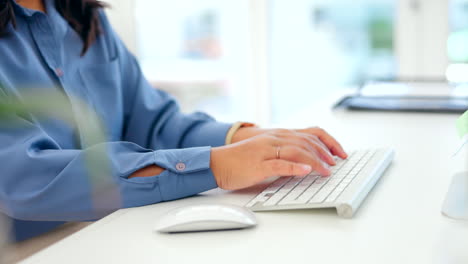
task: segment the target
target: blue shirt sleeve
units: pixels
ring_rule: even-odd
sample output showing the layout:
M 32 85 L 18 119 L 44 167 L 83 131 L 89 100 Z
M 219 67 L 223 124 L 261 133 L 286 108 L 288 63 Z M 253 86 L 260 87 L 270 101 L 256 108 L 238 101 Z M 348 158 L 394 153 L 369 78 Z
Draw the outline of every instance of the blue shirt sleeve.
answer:
M 166 93 L 152 88 L 143 75 L 135 58 L 128 51 L 112 30 L 104 16 L 103 19 L 103 32 L 116 48 L 118 60 L 118 72 L 108 72 L 122 84 L 123 109 L 115 109 L 116 113 L 123 115 L 122 134 L 119 139 L 100 143 L 84 148 L 70 148 L 71 143 L 64 145 L 62 140 L 57 140 L 51 130 L 36 122 L 19 116 L 14 116 L 16 127 L 0 125 L 0 159 L 2 163 L 2 170 L 0 180 L 0 210 L 15 219 L 41 221 L 73 221 L 94 220 L 120 208 L 140 206 L 186 197 L 217 187 L 210 165 L 211 147 L 223 145 L 226 134 L 231 125 L 217 122 L 207 115 L 199 113 L 188 115 L 182 113 L 174 99 Z M 150 165 L 158 165 L 166 170 L 160 175 L 144 178 L 127 179 L 133 172 Z M 109 170 L 97 169 L 96 177 L 91 177 L 86 167 L 85 161 L 88 156 L 96 157 L 98 162 L 108 165 Z M 101 103 L 110 109 L 113 102 Z M 57 122 L 51 122 L 48 127 L 53 127 Z M 91 92 L 99 93 L 100 89 L 96 89 Z
M 210 168 L 210 158 L 211 148 L 224 145 L 226 134 L 232 124 L 219 123 L 204 113 L 185 114 L 181 112 L 177 103 L 170 95 L 160 90 L 153 88 L 144 76 L 136 59 L 129 51 L 113 30 L 104 14 L 101 20 L 106 32 L 111 33 L 111 41 L 115 42 L 117 56 L 120 61 L 120 74 L 127 99 L 124 104 L 125 114 L 123 140 L 135 143 L 146 148 L 155 149 L 155 164 L 167 170 L 153 179 L 132 179 L 132 181 L 141 183 L 157 181 L 162 201 L 166 201 L 188 196 L 217 187 L 214 177 Z M 127 197 L 131 200 L 125 202 L 134 206 L 139 199 L 139 194 L 135 193 L 136 197 Z M 176 169 L 177 164 L 183 164 L 184 170 Z
M 134 57 L 126 48 L 119 39 L 115 37 L 120 64 L 120 73 L 123 78 L 123 84 L 129 99 L 125 101 L 126 117 L 126 124 L 123 136 L 124 139 L 152 149 L 174 149 L 207 146 L 215 147 L 224 145 L 227 132 L 232 125 L 218 122 L 206 114 L 198 112 L 191 114 L 185 114 L 181 112 L 177 103 L 170 95 L 160 90 L 154 89 L 144 77 L 138 63 Z
M 145 205 L 189 196 L 217 187 L 209 166 L 210 156 L 210 147 L 203 147 L 175 150 L 148 150 L 130 142 L 108 142 L 95 145 L 83 150 L 75 149 L 62 149 L 47 135 L 42 132 L 40 128 L 25 120 L 21 120 L 22 129 L 1 127 L 0 142 L 3 146 L 0 151 L 0 159 L 9 161 L 3 163 L 0 181 L 1 210 L 13 218 L 24 220 L 59 221 L 80 221 L 97 219 L 119 208 Z M 161 175 L 152 177 L 127 179 L 129 175 L 138 169 L 155 164 L 167 169 Z M 97 157 L 102 164 L 109 164 L 110 172 L 98 167 L 96 173 L 97 177 L 91 177 L 85 163 L 87 156 Z M 181 163 L 185 164 L 183 170 L 176 166 Z

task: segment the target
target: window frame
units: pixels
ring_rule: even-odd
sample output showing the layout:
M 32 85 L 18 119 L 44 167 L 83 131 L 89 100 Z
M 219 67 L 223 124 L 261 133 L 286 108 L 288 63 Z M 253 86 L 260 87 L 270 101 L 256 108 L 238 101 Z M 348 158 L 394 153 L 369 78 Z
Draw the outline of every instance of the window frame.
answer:
M 447 51 L 447 40 L 450 33 L 449 26 L 449 3 L 445 0 L 433 0 L 429 1 L 421 0 L 399 0 L 395 22 L 395 42 L 398 71 L 398 77 L 404 79 L 444 79 L 449 62 Z

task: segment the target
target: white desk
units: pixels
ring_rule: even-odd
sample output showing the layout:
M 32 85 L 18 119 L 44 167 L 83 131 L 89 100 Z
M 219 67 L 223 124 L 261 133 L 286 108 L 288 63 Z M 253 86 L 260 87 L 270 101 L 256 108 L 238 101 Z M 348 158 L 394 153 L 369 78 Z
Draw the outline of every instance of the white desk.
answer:
M 152 232 L 155 220 L 172 208 L 190 204 L 206 202 L 222 202 L 243 205 L 255 194 L 250 190 L 231 193 L 219 190 L 214 190 L 197 197 L 139 208 L 121 210 L 109 216 L 28 259 L 24 263 L 234 263 L 426 263 L 468 263 L 468 222 L 453 221 L 441 215 L 440 210 L 452 175 L 463 168 L 462 157 L 450 158 L 459 142 L 453 126 L 457 115 L 421 114 L 398 114 L 337 112 L 325 111 L 319 105 L 320 112 L 308 111 L 292 120 L 289 125 L 300 126 L 318 124 L 330 131 L 348 148 L 360 147 L 392 146 L 397 150 L 394 162 L 369 195 L 353 219 L 340 219 L 334 210 L 307 210 L 257 213 L 259 224 L 255 229 L 237 231 L 167 235 Z

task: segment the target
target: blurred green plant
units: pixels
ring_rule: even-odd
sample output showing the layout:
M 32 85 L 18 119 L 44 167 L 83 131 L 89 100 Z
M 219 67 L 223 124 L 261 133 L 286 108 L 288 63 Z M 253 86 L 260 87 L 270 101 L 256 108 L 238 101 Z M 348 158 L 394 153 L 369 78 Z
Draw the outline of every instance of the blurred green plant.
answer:
M 393 24 L 391 18 L 379 16 L 372 16 L 368 25 L 368 30 L 370 38 L 372 50 L 375 51 L 380 50 L 393 51 L 394 47 L 393 38 L 393 30 L 394 32 Z
M 102 191 L 102 187 L 108 186 L 110 177 L 100 177 L 109 175 L 111 171 L 107 157 L 107 152 L 104 144 L 100 144 L 106 141 L 105 130 L 102 122 L 92 109 L 79 99 L 67 97 L 65 94 L 58 92 L 42 92 L 40 93 L 26 93 L 22 95 L 20 100 L 0 95 L 0 130 L 5 127 L 12 128 L 21 128 L 18 116 L 28 119 L 54 119 L 63 121 L 75 129 L 79 129 L 83 148 L 94 146 L 92 151 L 86 151 L 84 157 L 85 166 L 89 176 L 91 186 L 93 190 L 93 198 L 98 192 Z M 0 263 L 2 263 L 2 256 L 5 256 L 2 251 L 5 247 L 5 243 L 7 235 L 5 219 L 0 218 Z M 98 199 L 93 199 L 95 208 L 103 208 L 98 204 Z

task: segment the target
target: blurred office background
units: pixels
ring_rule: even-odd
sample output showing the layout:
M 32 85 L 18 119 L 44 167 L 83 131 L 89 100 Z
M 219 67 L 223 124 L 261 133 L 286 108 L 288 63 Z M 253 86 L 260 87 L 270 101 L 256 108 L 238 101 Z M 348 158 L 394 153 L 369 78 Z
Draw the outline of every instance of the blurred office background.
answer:
M 179 99 L 184 111 L 203 110 L 223 121 L 248 120 L 263 124 L 281 123 L 287 118 L 339 89 L 358 86 L 369 80 L 422 79 L 436 80 L 447 79 L 453 82 L 464 82 L 468 80 L 468 0 L 225 0 L 107 0 L 113 7 L 107 12 L 117 31 L 133 53 L 138 57 L 145 75 L 155 87 L 168 91 Z

